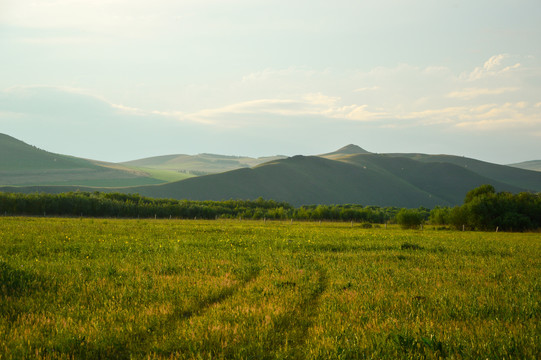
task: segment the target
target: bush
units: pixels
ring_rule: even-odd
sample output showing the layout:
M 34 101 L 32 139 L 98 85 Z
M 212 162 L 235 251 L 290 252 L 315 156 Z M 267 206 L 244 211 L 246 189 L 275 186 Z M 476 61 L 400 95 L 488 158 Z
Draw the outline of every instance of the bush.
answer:
M 418 210 L 414 209 L 401 209 L 396 216 L 396 222 L 404 229 L 414 229 L 418 228 L 422 224 L 424 220 L 422 214 Z
M 429 220 L 431 225 L 448 225 L 450 222 L 450 217 L 451 209 L 448 207 L 440 207 L 438 206 L 433 209 L 430 212 Z

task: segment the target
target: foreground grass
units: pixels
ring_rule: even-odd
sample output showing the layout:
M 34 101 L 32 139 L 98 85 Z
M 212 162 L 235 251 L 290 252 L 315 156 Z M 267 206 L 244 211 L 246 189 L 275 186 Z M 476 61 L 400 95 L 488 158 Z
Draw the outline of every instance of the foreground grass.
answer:
M 316 223 L 209 221 L 0 218 L 0 359 L 139 358 L 219 359 L 224 358 L 255 359 L 456 358 L 516 358 L 535 359 L 540 357 L 541 236 L 533 233 L 521 234 L 433 231 L 404 231 L 396 229 L 369 229 L 338 223 Z

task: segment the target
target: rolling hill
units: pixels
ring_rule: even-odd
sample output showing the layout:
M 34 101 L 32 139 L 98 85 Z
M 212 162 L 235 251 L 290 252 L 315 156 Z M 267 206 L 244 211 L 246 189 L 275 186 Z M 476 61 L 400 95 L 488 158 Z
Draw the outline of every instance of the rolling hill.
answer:
M 0 180 L 7 179 L 20 187 L 2 187 L 0 191 L 34 192 L 39 191 L 55 193 L 78 190 L 135 193 L 151 197 L 202 200 L 255 199 L 259 197 L 287 202 L 296 206 L 307 204 L 334 204 L 355 203 L 365 205 L 411 207 L 461 204 L 467 191 L 483 184 L 493 184 L 498 191 L 518 192 L 523 191 L 541 192 L 541 173 L 452 155 L 402 154 L 373 154 L 355 145 L 349 145 L 330 153 L 314 156 L 296 156 L 288 158 L 251 158 L 205 154 L 193 155 L 171 155 L 137 160 L 117 165 L 104 163 L 45 152 L 12 138 L 4 136 L 0 140 Z M 145 173 L 140 170 L 130 169 L 126 166 L 155 171 L 177 171 L 181 169 L 205 172 L 235 168 L 237 169 L 160 184 L 124 184 L 120 187 L 100 186 L 98 179 L 116 179 L 119 184 L 128 176 L 137 177 Z M 72 184 L 78 176 L 77 186 L 66 186 L 67 180 L 60 182 L 60 177 L 69 175 Z M 21 187 L 20 179 L 40 186 Z M 5 156 L 8 152 L 16 156 Z M 4 180 L 3 185 L 11 185 Z
M 382 204 L 390 205 L 391 199 L 394 205 L 399 206 L 421 203 L 427 206 L 432 206 L 442 202 L 442 199 L 431 198 L 429 194 L 410 185 L 393 176 L 383 177 L 375 171 L 364 169 L 358 166 L 314 156 L 295 156 L 295 157 L 269 162 L 250 169 L 240 169 L 218 174 L 204 176 L 152 187 L 138 187 L 133 189 L 141 194 L 154 197 L 166 197 L 173 194 L 175 198 L 200 200 L 253 199 L 259 197 L 288 202 L 293 205 L 316 204 L 359 203 L 378 205 Z M 386 194 L 383 198 L 379 190 L 386 187 Z
M 121 186 L 144 185 L 163 183 L 163 181 L 155 179 L 145 172 L 134 170 L 121 165 L 84 159 L 52 153 L 34 147 L 5 134 L 0 134 L 0 185 L 7 185 L 21 186 L 30 185 L 76 185 L 99 186 Z
M 437 163 L 437 162 L 454 164 L 486 177 L 500 182 L 509 184 L 529 190 L 541 192 L 541 177 L 539 172 L 521 169 L 509 166 L 495 164 L 464 157 L 449 155 L 406 154 L 388 154 L 388 156 L 405 157 L 418 161 L 428 163 Z
M 368 205 L 412 207 L 461 204 L 467 191 L 482 184 L 491 183 L 500 191 L 520 192 L 528 189 L 492 179 L 455 164 L 434 162 L 423 162 L 394 156 L 363 153 L 358 154 L 334 155 L 335 160 L 314 156 L 298 156 L 269 162 L 250 169 L 241 169 L 218 174 L 204 176 L 161 185 L 131 188 L 134 192 L 153 197 L 171 197 L 179 199 L 208 200 L 241 199 L 254 199 L 260 196 L 264 198 L 285 201 L 297 206 L 304 204 L 334 204 L 355 203 Z
M 322 157 L 329 159 L 336 160 L 348 155 L 367 154 L 371 154 L 371 153 L 358 146 L 353 144 L 349 144 L 349 145 L 343 147 L 333 152 L 320 155 L 317 156 Z
M 541 171 L 541 160 L 533 160 L 531 161 L 527 161 L 519 163 L 511 164 L 507 165 L 509 166 L 524 169 L 526 170 Z
M 157 171 L 161 171 L 177 177 L 182 176 L 185 178 L 195 176 L 205 175 L 233 170 L 243 168 L 249 168 L 273 160 L 285 158 L 285 156 L 275 156 L 255 158 L 247 157 L 210 154 L 189 155 L 179 154 L 153 157 L 136 160 L 120 163 L 125 166 L 149 172 Z

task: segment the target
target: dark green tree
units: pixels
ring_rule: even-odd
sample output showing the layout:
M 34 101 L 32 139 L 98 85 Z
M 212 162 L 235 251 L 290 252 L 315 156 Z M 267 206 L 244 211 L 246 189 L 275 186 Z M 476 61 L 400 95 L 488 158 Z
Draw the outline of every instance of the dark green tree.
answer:
M 415 209 L 401 209 L 396 216 L 396 222 L 404 229 L 414 229 L 418 228 L 422 224 L 424 220 L 423 216 L 419 210 Z

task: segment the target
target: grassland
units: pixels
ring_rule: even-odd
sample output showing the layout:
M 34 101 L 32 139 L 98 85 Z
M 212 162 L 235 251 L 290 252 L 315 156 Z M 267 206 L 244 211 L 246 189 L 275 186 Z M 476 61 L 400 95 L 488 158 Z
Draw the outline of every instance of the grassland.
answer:
M 437 231 L 404 231 L 393 228 L 364 229 L 355 224 L 278 222 L 81 219 L 29 218 L 2 217 L 0 221 L 0 359 L 137 358 L 168 359 L 345 359 L 372 358 L 535 359 L 540 357 L 541 237 L 537 232 L 520 234 Z
M 285 158 L 285 156 L 273 156 L 254 158 L 243 156 L 232 156 L 212 154 L 204 154 L 192 155 L 179 154 L 175 155 L 167 155 L 135 160 L 122 163 L 123 165 L 131 167 L 142 168 L 146 170 L 153 169 L 172 172 L 177 174 L 181 171 L 188 174 L 207 173 L 205 174 L 218 173 L 242 168 L 251 167 L 270 161 Z
M 153 168 L 137 167 L 133 167 L 133 168 L 149 174 L 152 178 L 168 182 L 179 181 L 185 179 L 196 176 L 195 175 L 172 170 L 159 169 Z

